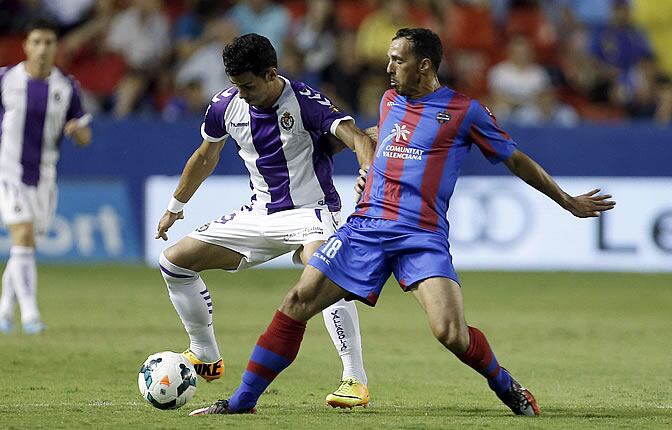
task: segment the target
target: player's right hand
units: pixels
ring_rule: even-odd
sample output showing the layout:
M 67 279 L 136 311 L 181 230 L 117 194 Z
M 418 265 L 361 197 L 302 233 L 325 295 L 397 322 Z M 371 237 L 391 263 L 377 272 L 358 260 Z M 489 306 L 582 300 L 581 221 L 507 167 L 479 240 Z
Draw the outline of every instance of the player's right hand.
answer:
M 166 241 L 168 240 L 167 231 L 174 223 L 176 221 L 184 218 L 183 211 L 176 213 L 171 212 L 167 210 L 162 217 L 159 222 L 157 229 L 157 234 L 155 240 L 160 238 Z

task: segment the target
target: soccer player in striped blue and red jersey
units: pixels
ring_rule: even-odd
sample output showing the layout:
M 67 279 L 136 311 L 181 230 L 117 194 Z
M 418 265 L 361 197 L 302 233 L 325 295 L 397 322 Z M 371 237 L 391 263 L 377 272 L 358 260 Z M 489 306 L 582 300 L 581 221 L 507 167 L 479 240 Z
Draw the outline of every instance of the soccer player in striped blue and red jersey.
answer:
M 447 209 L 460 168 L 470 148 L 474 145 L 493 163 L 502 162 L 515 174 L 577 217 L 596 217 L 616 204 L 597 190 L 573 197 L 564 192 L 539 165 L 517 149 L 509 135 L 499 128 L 489 110 L 474 100 L 440 85 L 436 73 L 441 59 L 442 47 L 437 35 L 427 29 L 400 29 L 392 40 L 388 53 L 388 68 L 392 89 L 386 92 L 381 102 L 377 150 L 367 175 L 360 178 L 359 190 L 363 192 L 355 213 L 313 256 L 298 283 L 287 295 L 266 331 L 258 340 L 239 387 L 229 399 L 217 401 L 209 407 L 193 411 L 191 415 L 240 413 L 253 412 L 259 396 L 282 370 L 291 364 L 298 352 L 307 321 L 330 304 L 343 298 L 352 298 L 373 306 L 390 274 L 394 274 L 402 289 L 413 293 L 426 312 L 433 333 L 438 340 L 459 359 L 485 377 L 489 386 L 503 403 L 518 415 L 535 416 L 541 414 L 535 398 L 500 365 L 482 332 L 465 321 L 461 288 L 449 253 Z

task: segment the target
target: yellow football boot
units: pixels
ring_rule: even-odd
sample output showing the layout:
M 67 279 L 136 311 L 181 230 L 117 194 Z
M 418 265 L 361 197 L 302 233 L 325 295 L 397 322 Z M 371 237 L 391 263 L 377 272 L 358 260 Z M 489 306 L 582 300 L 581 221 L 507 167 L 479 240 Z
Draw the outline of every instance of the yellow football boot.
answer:
M 367 386 L 352 378 L 348 378 L 343 380 L 337 390 L 326 397 L 326 404 L 334 408 L 352 408 L 358 406 L 367 407 L 369 400 L 369 392 Z
M 223 376 L 225 367 L 222 358 L 219 358 L 216 362 L 207 363 L 202 361 L 189 349 L 188 349 L 182 353 L 194 366 L 196 373 L 208 382 L 221 378 Z

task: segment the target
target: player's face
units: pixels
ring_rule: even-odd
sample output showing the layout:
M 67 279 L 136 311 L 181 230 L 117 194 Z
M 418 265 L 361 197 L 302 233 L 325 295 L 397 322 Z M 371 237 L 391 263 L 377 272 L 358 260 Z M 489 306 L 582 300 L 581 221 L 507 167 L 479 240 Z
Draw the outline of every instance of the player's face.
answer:
M 258 107 L 267 107 L 269 96 L 272 92 L 271 84 L 273 79 L 268 75 L 272 73 L 269 71 L 262 76 L 258 76 L 251 72 L 246 72 L 239 75 L 229 77 L 233 85 L 237 87 L 239 91 L 239 96 L 249 104 Z
M 55 56 L 57 49 L 57 36 L 53 31 L 45 29 L 36 29 L 29 33 L 24 43 L 24 50 L 28 61 L 40 67 L 49 68 L 53 66 Z
M 412 51 L 411 44 L 407 39 L 402 37 L 392 41 L 388 53 L 388 60 L 387 72 L 390 76 L 390 84 L 400 95 L 412 95 L 420 85 L 420 65 Z

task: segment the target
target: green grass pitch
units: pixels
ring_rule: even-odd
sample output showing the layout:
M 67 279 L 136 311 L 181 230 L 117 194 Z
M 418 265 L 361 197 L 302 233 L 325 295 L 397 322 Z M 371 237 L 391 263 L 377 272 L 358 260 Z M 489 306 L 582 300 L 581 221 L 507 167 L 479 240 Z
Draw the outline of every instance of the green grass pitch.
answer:
M 204 275 L 214 299 L 216 330 L 227 368 L 224 379 L 208 384 L 200 380 L 195 398 L 186 407 L 173 411 L 156 410 L 140 398 L 136 382 L 138 369 L 148 354 L 162 350 L 183 351 L 188 341 L 157 270 L 132 266 L 43 266 L 39 268 L 41 309 L 49 330 L 42 336 L 30 337 L 17 333 L 0 337 L 0 428 L 52 429 L 93 428 L 187 428 L 362 429 L 493 428 L 593 429 L 672 428 L 672 275 L 565 273 L 462 273 L 467 319 L 486 333 L 501 363 L 536 394 L 543 416 L 532 419 L 513 416 L 488 389 L 483 378 L 459 362 L 433 339 L 419 304 L 390 281 L 375 309 L 359 306 L 366 363 L 373 402 L 368 409 L 334 410 L 324 406 L 324 396 L 338 385 L 341 364 L 319 317 L 311 321 L 298 360 L 276 380 L 259 402 L 257 416 L 187 417 L 188 411 L 229 395 L 237 385 L 257 336 L 265 329 L 282 297 L 299 276 L 298 270 L 259 270 L 233 274 L 212 271 Z

